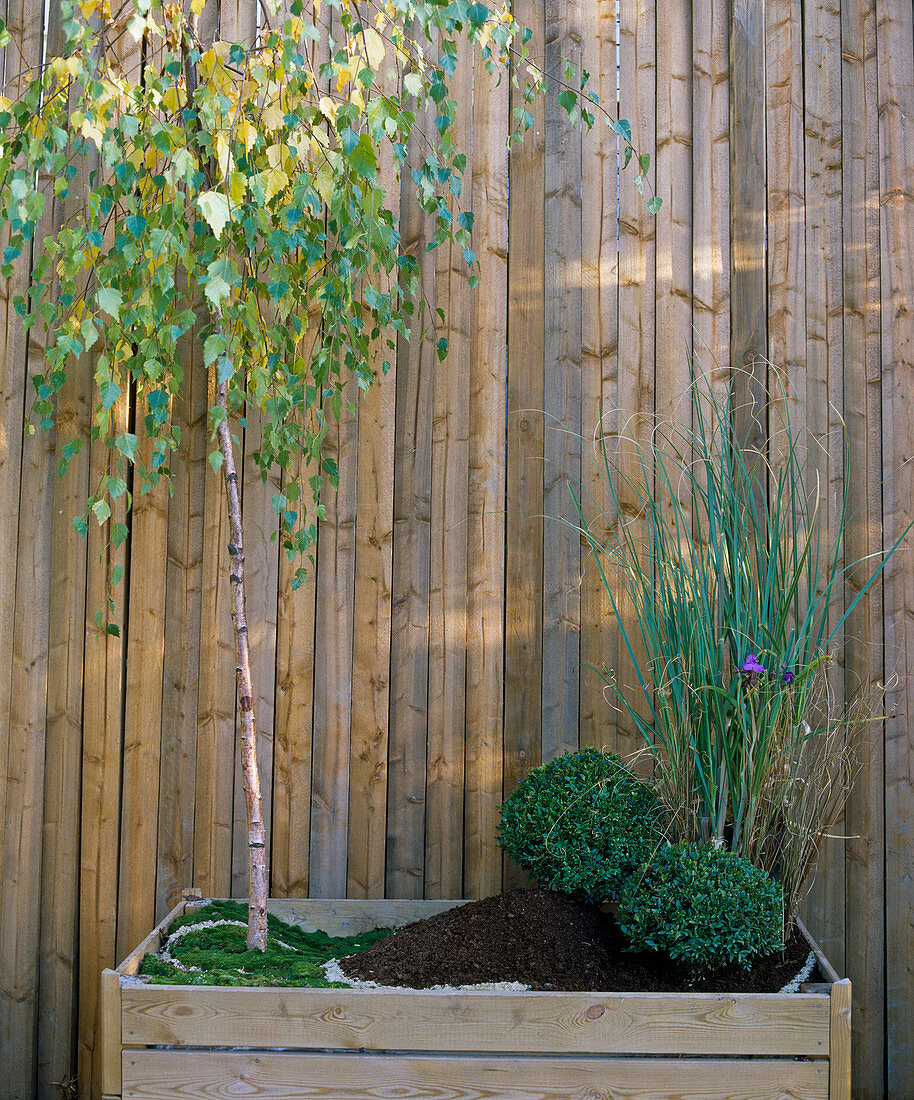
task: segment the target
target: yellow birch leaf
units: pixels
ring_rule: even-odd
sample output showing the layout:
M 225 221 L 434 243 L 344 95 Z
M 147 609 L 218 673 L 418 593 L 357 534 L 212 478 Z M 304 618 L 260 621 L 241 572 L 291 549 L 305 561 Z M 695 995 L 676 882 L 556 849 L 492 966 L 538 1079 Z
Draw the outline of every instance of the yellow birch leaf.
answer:
M 166 110 L 173 113 L 178 111 L 181 105 L 179 99 L 178 90 L 175 86 L 171 86 L 165 92 L 162 97 L 162 103 Z
M 333 193 L 333 180 L 332 173 L 329 167 L 326 163 L 322 163 L 318 168 L 314 180 L 316 189 L 323 202 L 327 205 L 331 204 Z
M 242 117 L 237 124 L 235 130 L 236 138 L 243 143 L 247 152 L 252 150 L 256 142 L 257 132 L 255 128 L 248 119 Z
M 262 113 L 261 120 L 265 129 L 272 132 L 283 126 L 284 122 L 283 112 L 277 106 L 270 104 L 265 107 Z
M 161 158 L 157 148 L 151 146 L 146 148 L 144 156 L 144 164 L 147 170 L 153 170 Z
M 204 52 L 200 60 L 199 65 L 200 74 L 204 81 L 209 80 L 213 72 L 218 60 L 214 46 Z
M 384 40 L 372 27 L 364 27 L 356 39 L 356 46 L 360 54 L 367 59 L 368 66 L 377 72 L 384 59 L 386 54 Z
M 205 6 L 206 0 L 191 0 L 191 9 L 193 14 L 197 16 L 201 15 Z
M 259 174 L 259 178 L 263 183 L 265 191 L 265 197 L 267 202 L 271 201 L 275 196 L 283 191 L 289 182 L 289 178 L 283 170 L 279 168 L 273 168 Z
M 234 206 L 239 206 L 244 202 L 247 191 L 247 180 L 243 173 L 234 170 L 231 175 L 229 190 L 231 201 Z
M 304 160 L 310 147 L 310 142 L 306 135 L 299 133 L 295 133 L 290 136 L 289 141 L 289 148 L 292 155 L 300 160 Z
M 84 119 L 79 130 L 85 138 L 92 140 L 96 146 L 100 151 L 103 141 L 103 132 L 99 129 L 88 119 Z
M 74 70 L 78 63 L 76 58 L 67 59 L 58 57 L 50 61 L 49 68 L 53 75 L 62 83 L 66 81 L 72 75 Z
M 341 92 L 344 88 L 352 79 L 354 74 L 347 68 L 342 68 L 337 75 L 336 91 Z
M 285 147 L 281 144 L 275 144 L 266 148 L 266 154 L 268 162 L 272 168 L 278 168 L 282 166 L 285 155 Z
M 337 106 L 328 96 L 324 96 L 319 101 L 319 107 L 325 117 L 335 122 L 336 118 Z
M 219 167 L 220 173 L 223 179 L 227 177 L 234 162 L 230 152 L 228 135 L 225 132 L 221 131 L 216 133 L 214 142 L 217 162 Z

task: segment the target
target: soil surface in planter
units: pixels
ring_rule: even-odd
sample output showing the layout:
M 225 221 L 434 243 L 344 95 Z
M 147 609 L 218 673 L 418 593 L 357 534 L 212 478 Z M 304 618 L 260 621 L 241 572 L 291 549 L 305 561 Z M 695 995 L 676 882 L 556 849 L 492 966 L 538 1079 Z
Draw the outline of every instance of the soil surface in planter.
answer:
M 784 951 L 760 959 L 750 971 L 734 965 L 697 971 L 657 953 L 637 953 L 624 950 L 626 942 L 612 917 L 562 894 L 542 889 L 526 889 L 486 898 L 413 923 L 368 949 L 341 960 L 340 966 L 349 978 L 415 988 L 495 982 L 522 982 L 537 990 L 645 992 L 776 992 L 793 979 L 808 958 L 810 947 L 795 928 Z

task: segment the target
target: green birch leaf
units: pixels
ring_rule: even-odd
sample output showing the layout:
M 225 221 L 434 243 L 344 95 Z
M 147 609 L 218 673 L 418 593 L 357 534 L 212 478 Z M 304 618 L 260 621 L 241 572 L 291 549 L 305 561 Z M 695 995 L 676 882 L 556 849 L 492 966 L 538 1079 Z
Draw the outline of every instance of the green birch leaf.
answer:
M 113 318 L 118 319 L 123 300 L 122 294 L 113 288 L 101 287 L 96 291 L 96 302 L 103 311 Z

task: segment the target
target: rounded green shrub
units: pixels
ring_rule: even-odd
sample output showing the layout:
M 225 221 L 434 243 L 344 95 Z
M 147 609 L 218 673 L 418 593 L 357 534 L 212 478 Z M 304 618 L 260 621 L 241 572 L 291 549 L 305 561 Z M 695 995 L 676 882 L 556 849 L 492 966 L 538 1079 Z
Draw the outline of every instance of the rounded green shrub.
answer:
M 748 968 L 756 957 L 777 951 L 782 943 L 784 902 L 781 887 L 760 869 L 728 850 L 695 843 L 661 848 L 624 886 L 617 901 L 617 919 L 633 950 L 660 950 L 674 958 L 700 967 L 735 963 Z
M 532 770 L 503 804 L 498 839 L 503 849 L 541 885 L 596 901 L 614 899 L 626 877 L 647 860 L 664 841 L 661 833 L 659 803 L 653 790 L 633 774 L 616 755 L 590 748 L 565 754 Z

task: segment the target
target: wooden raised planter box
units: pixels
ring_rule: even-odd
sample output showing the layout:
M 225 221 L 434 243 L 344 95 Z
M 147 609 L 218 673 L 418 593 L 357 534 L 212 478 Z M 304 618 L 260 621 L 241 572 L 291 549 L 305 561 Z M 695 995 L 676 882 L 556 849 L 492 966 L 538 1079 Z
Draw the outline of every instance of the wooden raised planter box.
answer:
M 134 977 L 144 952 L 157 950 L 163 930 L 193 902 L 183 901 L 117 970 L 103 971 L 101 1048 L 104 1095 L 134 1100 L 249 1097 L 257 1100 L 403 1098 L 410 1100 L 622 1100 L 850 1100 L 850 986 L 845 979 L 798 994 L 647 994 L 516 992 L 464 992 L 177 986 L 139 984 Z M 451 901 L 354 901 L 298 900 L 270 902 L 270 912 L 308 928 L 348 936 L 378 926 L 396 927 L 460 903 Z

